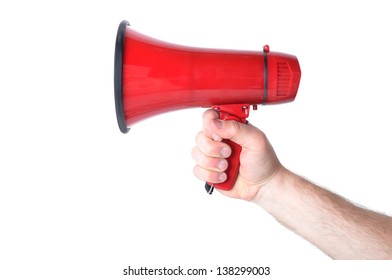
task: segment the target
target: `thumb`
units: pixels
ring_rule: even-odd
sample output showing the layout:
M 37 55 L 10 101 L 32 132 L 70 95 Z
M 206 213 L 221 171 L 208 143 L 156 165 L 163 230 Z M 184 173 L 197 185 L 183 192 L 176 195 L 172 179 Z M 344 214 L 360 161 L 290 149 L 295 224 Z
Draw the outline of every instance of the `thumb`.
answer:
M 238 144 L 244 148 L 250 148 L 255 147 L 260 140 L 261 132 L 259 129 L 249 124 L 246 124 L 232 120 L 227 121 L 223 120 L 215 119 L 211 121 L 214 123 L 215 130 L 214 128 L 214 133 L 223 139 L 228 139 Z
M 220 141 L 223 139 L 228 139 L 238 144 L 244 148 L 248 148 L 252 150 L 257 149 L 258 144 L 263 143 L 266 141 L 264 133 L 260 130 L 250 124 L 243 124 L 243 123 L 231 120 L 219 120 L 219 114 L 216 110 L 208 109 L 203 115 L 203 130 L 206 135 L 210 138 L 216 141 Z

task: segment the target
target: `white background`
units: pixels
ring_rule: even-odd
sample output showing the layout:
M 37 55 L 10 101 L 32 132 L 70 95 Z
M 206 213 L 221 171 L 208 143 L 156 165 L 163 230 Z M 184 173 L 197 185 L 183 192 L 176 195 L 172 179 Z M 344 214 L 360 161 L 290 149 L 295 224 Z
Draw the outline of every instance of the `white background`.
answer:
M 157 116 L 134 125 L 128 135 L 120 134 L 115 117 L 113 90 L 113 65 L 115 37 L 120 20 L 127 19 L 133 28 L 144 34 L 173 43 L 202 47 L 259 50 L 268 43 L 272 50 L 297 55 L 301 66 L 302 78 L 297 98 L 294 103 L 260 108 L 248 120 L 265 131 L 284 166 L 362 205 L 381 212 L 392 213 L 390 159 L 392 155 L 390 123 L 392 113 L 390 109 L 392 64 L 391 15 L 388 1 L 144 1 L 3 1 L 0 5 L 0 236 L 0 279 L 132 279 L 122 275 L 122 268 L 146 266 L 151 268 L 174 267 L 214 269 L 218 266 L 271 266 L 273 273 L 268 279 L 289 279 L 363 276 L 376 279 L 391 279 L 391 262 L 333 262 L 320 251 L 283 227 L 256 205 L 226 198 L 218 193 L 208 197 L 202 185 L 192 174 L 193 162 L 190 155 L 196 133 L 201 129 L 201 116 L 204 109 L 190 109 Z M 185 279 L 215 279 L 211 276 Z

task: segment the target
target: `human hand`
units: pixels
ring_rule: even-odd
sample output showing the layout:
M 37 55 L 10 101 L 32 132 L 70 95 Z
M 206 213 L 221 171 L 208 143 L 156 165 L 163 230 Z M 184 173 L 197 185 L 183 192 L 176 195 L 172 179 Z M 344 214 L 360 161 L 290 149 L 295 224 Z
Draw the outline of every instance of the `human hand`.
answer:
M 197 164 L 194 168 L 194 172 L 195 176 L 204 181 L 212 183 L 219 183 L 224 182 L 227 178 L 225 171 L 228 165 L 227 159 L 230 155 L 231 151 L 230 146 L 222 141 L 222 139 L 228 139 L 242 146 L 240 161 L 239 175 L 232 189 L 228 191 L 218 190 L 228 196 L 245 200 L 252 201 L 270 186 L 276 177 L 282 167 L 271 145 L 263 132 L 250 124 L 246 125 L 235 121 L 224 121 L 219 119 L 218 112 L 210 109 L 203 114 L 203 131 L 199 132 L 196 137 L 196 145 L 192 151 L 192 156 Z

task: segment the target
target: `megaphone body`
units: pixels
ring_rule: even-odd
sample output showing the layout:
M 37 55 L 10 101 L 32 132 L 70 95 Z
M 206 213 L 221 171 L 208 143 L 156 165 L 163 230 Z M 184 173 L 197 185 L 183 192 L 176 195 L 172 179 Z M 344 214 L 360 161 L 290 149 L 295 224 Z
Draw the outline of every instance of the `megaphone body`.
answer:
M 262 51 L 227 50 L 188 47 L 164 42 L 144 35 L 130 28 L 128 21 L 124 21 L 119 25 L 116 42 L 114 78 L 116 111 L 119 128 L 123 133 L 127 133 L 131 125 L 154 115 L 171 111 L 195 107 L 213 108 L 220 112 L 220 119 L 239 121 L 245 123 L 252 105 L 254 110 L 258 104 L 273 104 L 291 101 L 295 99 L 299 84 L 301 73 L 297 58 L 291 55 L 269 51 L 269 47 L 265 46 Z M 232 154 L 229 160 L 229 167 L 226 171 L 228 178 L 224 183 L 212 185 L 223 190 L 231 189 L 238 174 L 241 147 L 229 140 L 225 140 L 232 147 Z

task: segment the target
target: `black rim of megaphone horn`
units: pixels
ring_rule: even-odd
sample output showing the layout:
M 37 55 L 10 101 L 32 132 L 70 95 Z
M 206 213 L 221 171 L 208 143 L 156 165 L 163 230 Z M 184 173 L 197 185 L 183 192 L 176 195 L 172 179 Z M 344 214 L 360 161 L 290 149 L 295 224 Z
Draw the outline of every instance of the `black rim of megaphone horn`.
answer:
M 116 112 L 118 125 L 122 133 L 128 133 L 129 129 L 126 124 L 124 111 L 123 96 L 123 54 L 124 48 L 125 34 L 126 28 L 130 25 L 127 20 L 123 20 L 120 24 L 118 30 L 116 40 L 115 52 L 114 69 L 114 80 L 115 102 Z

